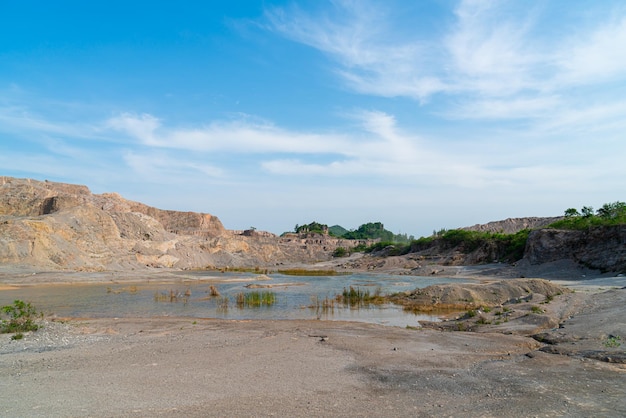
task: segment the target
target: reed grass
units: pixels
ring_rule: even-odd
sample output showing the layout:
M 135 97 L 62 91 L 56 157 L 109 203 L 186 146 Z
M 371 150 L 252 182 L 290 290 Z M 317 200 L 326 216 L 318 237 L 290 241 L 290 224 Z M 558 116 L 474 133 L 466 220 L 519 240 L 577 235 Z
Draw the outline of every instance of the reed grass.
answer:
M 190 289 L 187 289 L 187 291 L 183 293 L 179 292 L 176 290 L 171 290 L 168 292 L 162 292 L 156 291 L 154 294 L 154 298 L 155 302 L 167 302 L 171 303 L 180 302 L 187 303 L 191 293 Z
M 323 313 L 324 314 L 331 312 L 334 312 L 335 305 L 336 303 L 336 299 L 332 299 L 327 296 L 322 299 L 315 295 L 311 297 L 311 305 L 308 305 L 310 309 L 315 311 L 318 316 Z
M 230 301 L 228 297 L 226 296 L 219 296 L 219 298 L 217 302 L 217 307 L 218 311 L 225 312 L 229 311 L 228 310 Z
M 211 297 L 219 297 L 220 295 L 220 293 L 217 287 L 213 285 L 211 285 L 209 286 L 209 290 L 208 292 Z
M 269 291 L 254 291 L 250 292 L 241 292 L 236 295 L 236 303 L 239 308 L 248 307 L 252 307 L 271 306 L 275 304 L 276 300 L 276 293 Z
M 352 307 L 358 307 L 366 305 L 370 303 L 371 299 L 369 290 L 363 290 L 357 287 L 350 286 L 348 289 L 344 288 L 342 294 L 338 295 L 337 299 L 345 305 Z

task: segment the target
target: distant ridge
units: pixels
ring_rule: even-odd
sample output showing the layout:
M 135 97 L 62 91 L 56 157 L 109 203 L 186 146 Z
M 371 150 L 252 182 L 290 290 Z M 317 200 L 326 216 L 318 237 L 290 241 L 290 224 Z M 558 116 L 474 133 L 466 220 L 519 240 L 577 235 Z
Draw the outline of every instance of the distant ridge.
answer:
M 508 218 L 504 220 L 491 222 L 484 224 L 477 224 L 473 226 L 460 228 L 464 230 L 486 232 L 512 234 L 525 229 L 537 229 L 545 227 L 550 224 L 562 219 L 564 217 L 524 217 L 522 218 Z

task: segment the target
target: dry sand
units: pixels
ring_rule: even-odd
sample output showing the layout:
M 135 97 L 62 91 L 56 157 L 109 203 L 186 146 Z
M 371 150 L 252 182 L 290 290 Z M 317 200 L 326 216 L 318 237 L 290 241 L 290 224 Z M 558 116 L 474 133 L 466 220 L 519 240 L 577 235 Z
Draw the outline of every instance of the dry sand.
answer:
M 555 297 L 551 308 L 561 325 L 544 331 L 542 343 L 526 335 L 516 335 L 514 324 L 475 332 L 441 331 L 430 329 L 408 329 L 359 323 L 320 321 L 248 321 L 202 320 L 195 318 L 76 319 L 46 323 L 45 327 L 14 342 L 9 335 L 0 335 L 0 415 L 8 417 L 43 416 L 49 417 L 256 416 L 460 416 L 515 417 L 522 416 L 615 417 L 626 416 L 626 325 L 624 319 L 626 288 L 599 292 L 580 291 Z M 608 341 L 616 341 L 622 345 L 609 348 Z M 608 360 L 597 353 L 610 354 Z

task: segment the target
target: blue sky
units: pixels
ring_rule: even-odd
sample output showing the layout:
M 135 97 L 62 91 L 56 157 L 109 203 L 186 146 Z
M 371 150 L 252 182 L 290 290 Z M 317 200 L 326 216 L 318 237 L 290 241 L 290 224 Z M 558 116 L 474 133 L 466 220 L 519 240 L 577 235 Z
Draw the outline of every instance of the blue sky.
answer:
M 230 229 L 256 228 L 280 233 L 312 221 L 355 228 L 364 223 L 380 221 L 392 232 L 428 236 L 435 230 L 522 216 L 557 216 L 570 207 L 597 206 L 626 198 L 626 4 L 621 1 L 403 1 L 128 1 L 0 1 L 0 175 L 85 184 L 95 193 L 111 192 L 164 209 L 191 210 L 215 214 Z

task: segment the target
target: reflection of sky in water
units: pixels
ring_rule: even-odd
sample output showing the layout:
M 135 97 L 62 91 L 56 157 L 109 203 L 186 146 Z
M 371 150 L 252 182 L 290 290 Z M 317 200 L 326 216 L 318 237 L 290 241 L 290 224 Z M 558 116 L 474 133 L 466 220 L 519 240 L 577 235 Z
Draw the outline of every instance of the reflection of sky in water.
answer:
M 340 276 L 290 276 L 279 274 L 269 274 L 270 280 L 257 281 L 254 274 L 193 272 L 193 280 L 167 283 L 128 284 L 46 285 L 5 290 L 0 293 L 0 302 L 2 306 L 9 304 L 15 299 L 29 301 L 39 310 L 62 317 L 134 317 L 173 316 L 232 319 L 304 319 L 343 320 L 376 323 L 397 326 L 418 326 L 418 320 L 437 320 L 429 315 L 417 315 L 403 312 L 401 308 L 392 305 L 374 306 L 367 308 L 347 308 L 336 302 L 334 309 L 321 310 L 312 308 L 315 300 L 332 299 L 344 289 L 351 286 L 374 293 L 378 289 L 385 294 L 425 287 L 429 285 L 460 281 L 455 279 L 423 277 L 357 274 Z M 239 292 L 272 291 L 276 296 L 276 303 L 270 307 L 238 308 L 234 298 Z M 192 293 L 184 303 L 181 296 L 177 302 L 155 301 L 155 294 L 169 294 L 171 290 L 182 295 L 188 290 Z M 209 296 L 209 285 L 216 286 L 222 297 L 229 297 L 228 310 L 220 308 L 219 298 Z M 246 284 L 271 285 L 272 288 L 246 289 Z

